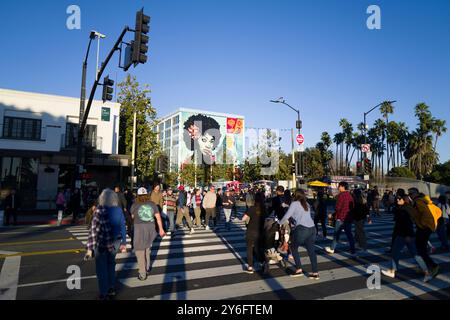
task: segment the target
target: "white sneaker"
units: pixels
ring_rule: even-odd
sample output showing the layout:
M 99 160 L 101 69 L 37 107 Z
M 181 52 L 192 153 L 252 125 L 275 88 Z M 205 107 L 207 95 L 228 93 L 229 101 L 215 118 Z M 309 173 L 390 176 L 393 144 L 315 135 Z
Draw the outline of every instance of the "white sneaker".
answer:
M 195 231 L 192 227 L 190 230 L 190 234 L 193 234 Z
M 205 230 L 210 230 L 210 228 L 211 227 L 207 226 L 206 225 Z
M 426 274 L 423 280 L 423 282 L 426 282 L 424 283 L 428 282 L 433 278 L 431 274 Z
M 391 278 L 395 278 L 395 271 L 391 270 L 381 270 L 383 275 L 384 275 Z
M 326 252 L 330 254 L 334 254 L 334 249 L 333 251 L 330 247 L 326 247 L 325 250 Z

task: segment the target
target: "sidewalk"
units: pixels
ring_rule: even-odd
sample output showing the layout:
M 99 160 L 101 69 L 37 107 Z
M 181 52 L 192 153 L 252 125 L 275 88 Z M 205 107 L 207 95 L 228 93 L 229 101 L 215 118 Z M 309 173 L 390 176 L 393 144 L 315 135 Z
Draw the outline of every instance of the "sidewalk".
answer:
M 30 214 L 18 213 L 17 220 L 17 225 L 57 225 L 58 223 L 57 214 Z M 60 225 L 72 225 L 72 215 L 63 217 Z M 75 225 L 85 225 L 85 217 L 80 217 Z M 10 227 L 12 224 L 12 216 L 10 219 Z

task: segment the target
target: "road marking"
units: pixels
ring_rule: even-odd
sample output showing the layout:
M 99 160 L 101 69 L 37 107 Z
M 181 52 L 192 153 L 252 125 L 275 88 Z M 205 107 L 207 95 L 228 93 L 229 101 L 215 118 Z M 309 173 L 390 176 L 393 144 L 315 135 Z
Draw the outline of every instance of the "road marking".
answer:
M 10 243 L 6 242 L 0 243 L 1 248 L 2 247 L 5 246 L 24 245 L 32 244 L 49 243 L 63 242 L 67 241 L 71 241 L 78 240 L 74 237 L 72 237 L 68 238 L 59 239 L 45 240 L 30 241 L 22 242 L 12 242 Z
M 25 252 L 10 254 L 0 254 L 0 259 L 4 258 L 17 257 L 33 256 L 38 255 L 49 255 L 53 254 L 74 253 L 81 253 L 86 251 L 86 249 L 82 248 L 78 248 L 80 249 L 71 249 L 55 250 L 43 251 L 29 252 Z
M 18 284 L 19 280 L 19 274 L 21 258 L 20 256 L 13 256 L 5 259 L 0 275 L 0 300 L 16 300 Z M 7 254 L 15 254 L 18 252 L 0 251 L 0 254 L 4 255 Z

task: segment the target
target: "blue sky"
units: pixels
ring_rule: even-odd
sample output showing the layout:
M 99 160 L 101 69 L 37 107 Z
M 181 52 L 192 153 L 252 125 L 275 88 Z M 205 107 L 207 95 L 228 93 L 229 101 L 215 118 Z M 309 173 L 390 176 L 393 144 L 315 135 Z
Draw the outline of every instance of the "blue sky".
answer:
M 129 70 L 141 82 L 151 85 L 153 106 L 163 115 L 179 107 L 196 108 L 245 115 L 248 127 L 289 128 L 295 125 L 295 113 L 281 105 L 272 104 L 268 101 L 283 96 L 292 106 L 300 108 L 304 127 L 303 131 L 307 146 L 315 145 L 324 129 L 333 134 L 337 132 L 339 119 L 345 117 L 355 124 L 362 121 L 362 113 L 385 99 L 397 100 L 393 120 L 404 121 L 412 128 L 417 125 L 412 110 L 417 103 L 424 102 L 430 106 L 433 116 L 450 121 L 450 0 L 421 1 L 393 0 L 388 1 L 338 0 L 305 1 L 301 0 L 211 0 L 107 1 L 93 0 L 87 1 L 44 0 L 40 1 L 0 1 L 0 36 L 3 42 L 0 58 L 1 64 L 0 87 L 79 97 L 82 61 L 86 50 L 90 30 L 94 29 L 108 35 L 101 45 L 101 58 L 105 57 L 125 24 L 134 25 L 135 12 L 142 7 L 151 18 L 149 61 Z M 370 30 L 366 27 L 367 7 L 373 3 L 381 7 L 381 30 Z M 67 6 L 75 4 L 81 7 L 81 30 L 66 29 Z M 442 161 L 450 159 L 450 133 L 441 138 L 438 148 Z M 113 79 L 122 80 L 126 74 L 117 67 L 118 59 L 116 55 L 107 70 Z M 92 49 L 89 64 L 89 89 L 94 77 L 96 47 Z M 370 124 L 380 115 L 375 112 L 368 117 Z M 286 145 L 288 136 L 283 136 Z

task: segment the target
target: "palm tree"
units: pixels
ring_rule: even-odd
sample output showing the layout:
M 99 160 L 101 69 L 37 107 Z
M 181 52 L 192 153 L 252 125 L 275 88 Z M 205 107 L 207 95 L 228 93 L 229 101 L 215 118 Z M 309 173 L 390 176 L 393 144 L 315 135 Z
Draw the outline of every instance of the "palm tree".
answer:
M 342 150 L 343 148 L 342 144 L 344 141 L 344 137 L 342 133 L 336 133 L 334 136 L 333 142 L 336 144 L 336 151 L 335 155 L 336 161 L 336 171 L 340 173 L 341 172 L 340 168 L 342 167 L 342 158 L 341 156 L 341 161 L 339 161 L 339 154 L 342 154 Z M 341 151 L 341 153 L 338 152 Z
M 390 154 L 389 149 L 390 151 L 389 143 L 390 141 L 388 132 L 389 122 L 389 115 L 394 113 L 394 108 L 392 104 L 392 103 L 388 101 L 384 101 L 380 107 L 380 111 L 383 117 L 386 121 L 386 128 L 385 126 L 386 134 L 386 139 L 387 159 L 387 171 L 391 170 L 390 169 Z
M 430 174 L 433 168 L 438 161 L 438 155 L 435 151 L 433 147 L 433 143 L 432 136 L 428 135 L 424 136 L 420 131 L 420 128 L 410 135 L 410 138 L 407 147 L 405 151 L 405 156 L 408 160 L 408 165 L 411 170 L 416 174 L 417 178 L 421 180 L 426 175 Z
M 374 123 L 374 131 L 380 139 L 377 139 L 377 143 L 379 143 L 377 155 L 378 156 L 379 168 L 378 166 L 379 170 L 381 168 L 382 169 L 378 171 L 381 173 L 381 176 L 384 176 L 384 163 L 383 158 L 385 149 L 384 142 L 384 141 L 386 137 L 386 125 L 382 119 L 377 119 Z
M 442 134 L 447 132 L 446 122 L 445 120 L 435 119 L 434 119 L 431 130 L 435 135 L 434 150 L 436 153 L 436 150 L 438 138 L 442 136 Z
M 407 146 L 410 134 L 407 125 L 403 122 L 399 122 L 398 125 L 398 136 L 399 140 L 398 151 L 400 158 L 400 164 L 404 166 L 404 156 L 403 156 Z

